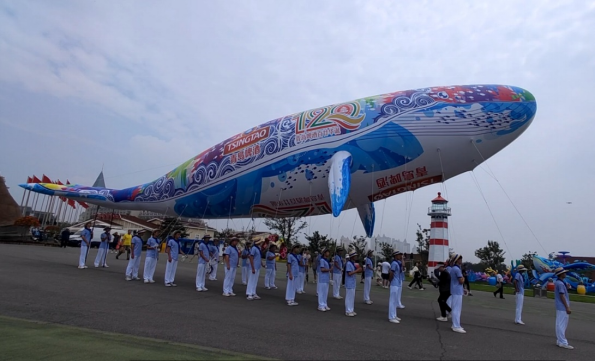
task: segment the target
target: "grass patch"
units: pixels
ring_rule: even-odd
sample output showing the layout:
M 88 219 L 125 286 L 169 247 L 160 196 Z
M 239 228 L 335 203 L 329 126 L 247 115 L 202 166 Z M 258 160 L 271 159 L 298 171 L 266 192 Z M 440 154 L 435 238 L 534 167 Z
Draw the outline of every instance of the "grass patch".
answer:
M 587 295 L 581 295 L 574 293 L 570 292 L 569 295 L 570 300 L 576 302 L 591 303 L 595 303 L 595 296 Z M 496 287 L 485 284 L 479 283 L 470 283 L 472 291 L 477 291 L 494 292 L 496 289 Z M 508 287 L 505 285 L 503 289 L 503 294 L 514 295 L 514 288 Z M 533 297 L 533 289 L 525 289 L 524 293 L 525 297 Z M 550 292 L 547 292 L 547 297 L 550 299 L 554 299 L 554 293 Z
M 3 360 L 151 360 L 264 360 L 265 358 L 216 349 L 147 338 L 105 332 L 41 322 L 30 321 L 0 316 L 0 349 Z

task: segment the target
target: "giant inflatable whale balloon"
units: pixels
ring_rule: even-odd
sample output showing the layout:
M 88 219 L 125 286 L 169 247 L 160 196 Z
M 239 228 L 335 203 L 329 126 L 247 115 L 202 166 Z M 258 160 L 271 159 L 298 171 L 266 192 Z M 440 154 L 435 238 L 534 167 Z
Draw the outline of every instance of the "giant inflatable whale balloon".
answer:
M 197 218 L 281 217 L 332 214 L 337 217 L 344 209 L 357 208 L 367 235 L 372 236 L 375 217 L 373 202 L 401 193 L 443 181 L 473 169 L 517 138 L 528 127 L 535 115 L 537 102 L 531 93 L 518 87 L 498 85 L 468 85 L 425 88 L 384 94 L 318 108 L 275 119 L 241 133 L 209 148 L 165 175 L 151 182 L 121 190 L 78 185 L 24 184 L 19 186 L 36 192 L 64 197 L 116 209 L 147 210 L 174 216 Z

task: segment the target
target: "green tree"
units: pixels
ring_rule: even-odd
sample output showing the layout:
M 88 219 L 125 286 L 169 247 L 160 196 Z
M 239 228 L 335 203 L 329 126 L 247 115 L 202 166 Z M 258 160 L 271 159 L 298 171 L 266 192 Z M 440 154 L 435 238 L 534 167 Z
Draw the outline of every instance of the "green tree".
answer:
M 475 251 L 475 256 L 483 262 L 493 268 L 497 269 L 501 267 L 505 260 L 504 256 L 505 252 L 501 249 L 498 242 L 489 240 L 486 247 L 480 248 Z
M 236 234 L 236 233 L 233 229 L 229 228 L 226 228 L 218 232 L 217 230 L 214 234 L 214 236 L 217 238 L 222 238 L 226 240 L 228 240 Z
M 355 236 L 353 237 L 354 241 L 349 244 L 350 249 L 357 253 L 357 261 L 361 261 L 365 257 L 366 251 L 366 238 L 363 236 Z
M 311 235 L 306 235 L 305 237 L 308 242 L 309 242 L 308 249 L 311 253 L 317 252 L 321 250 L 323 248 L 328 246 L 331 240 L 328 237 L 328 235 L 321 235 L 318 231 L 314 231 Z
M 293 243 L 297 242 L 297 237 L 300 231 L 307 227 L 307 223 L 303 221 L 301 217 L 289 217 L 285 218 L 266 218 L 263 223 L 271 230 L 276 231 L 283 240 L 287 246 L 288 250 L 291 250 Z
M 533 264 L 533 256 L 537 255 L 537 252 L 529 252 L 527 253 L 522 255 L 521 262 L 526 268 L 530 270 L 533 269 L 534 265 Z
M 394 248 L 389 244 L 385 242 L 382 242 L 377 245 L 379 245 L 384 259 L 388 261 L 389 261 L 392 259 L 392 255 L 394 251 Z
M 418 222 L 418 229 L 416 232 L 416 236 L 417 248 L 423 263 L 427 264 L 429 256 L 429 250 L 430 246 L 429 242 L 430 238 L 430 229 L 422 229 L 421 225 Z
M 181 231 L 181 237 L 184 238 L 189 235 L 186 231 L 186 229 L 182 223 L 180 222 L 178 218 L 166 217 L 162 223 L 159 228 L 159 237 L 163 240 L 167 239 L 169 236 L 173 236 L 174 231 Z

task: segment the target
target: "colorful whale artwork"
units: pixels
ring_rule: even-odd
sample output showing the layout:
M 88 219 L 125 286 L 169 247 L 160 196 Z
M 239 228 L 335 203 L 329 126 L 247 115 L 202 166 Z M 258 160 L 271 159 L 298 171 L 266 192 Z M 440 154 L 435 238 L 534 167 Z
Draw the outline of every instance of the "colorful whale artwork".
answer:
M 97 188 L 79 185 L 23 184 L 19 186 L 36 192 L 69 198 L 115 209 L 146 210 L 173 216 L 200 218 L 295 217 L 328 214 L 339 215 L 343 210 L 357 208 L 367 235 L 372 235 L 375 217 L 373 202 L 443 181 L 473 169 L 517 138 L 531 124 L 536 112 L 536 101 L 531 93 L 518 87 L 498 85 L 467 85 L 425 88 L 384 94 L 314 109 L 272 120 L 230 138 L 206 150 L 165 175 L 151 182 L 124 189 Z
M 531 281 L 532 284 L 538 284 L 545 288 L 549 279 L 556 280 L 557 279 L 553 272 L 556 268 L 561 267 L 567 270 L 565 282 L 570 285 L 572 289 L 576 290 L 579 284 L 583 284 L 587 293 L 595 293 L 595 281 L 589 279 L 578 274 L 595 269 L 595 265 L 584 262 L 577 262 L 565 264 L 561 263 L 558 261 L 534 255 L 532 259 L 534 268 L 532 272 L 533 279 Z

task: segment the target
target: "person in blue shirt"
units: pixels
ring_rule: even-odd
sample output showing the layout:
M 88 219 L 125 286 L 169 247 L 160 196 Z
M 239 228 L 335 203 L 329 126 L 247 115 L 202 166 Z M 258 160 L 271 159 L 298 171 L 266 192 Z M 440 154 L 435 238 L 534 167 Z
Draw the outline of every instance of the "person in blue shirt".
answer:
M 330 309 L 327 304 L 329 284 L 330 282 L 330 273 L 332 268 L 330 262 L 329 264 L 330 251 L 328 248 L 324 248 L 321 252 L 318 261 L 318 268 L 317 272 L 318 276 L 317 290 L 318 300 L 318 310 L 324 312 L 329 311 Z
M 464 290 L 463 283 L 464 283 L 464 279 L 461 268 L 462 262 L 462 255 L 456 253 L 451 259 L 451 264 L 452 264 L 450 272 L 451 282 L 451 301 L 452 331 L 459 333 L 467 333 L 460 325 L 460 320 Z
M 261 239 L 254 243 L 250 251 L 249 260 L 249 269 L 247 289 L 246 290 L 247 300 L 257 300 L 261 299 L 256 292 L 258 280 L 260 272 L 262 265 L 262 253 L 261 246 L 265 240 Z
M 196 277 L 196 291 L 200 292 L 209 291 L 205 286 L 205 279 L 208 265 L 211 259 L 210 254 L 208 243 L 210 239 L 210 235 L 204 235 L 202 240 L 199 245 L 198 263 Z
M 305 293 L 304 289 L 305 277 L 305 270 L 307 261 L 304 253 L 300 251 L 301 252 L 297 255 L 299 263 L 298 266 L 299 271 L 298 276 L 296 282 L 296 292 L 297 294 L 301 294 Z
M 312 260 L 312 264 L 313 280 L 315 284 L 317 283 L 318 265 L 320 258 L 319 252 L 315 251 Z
M 364 261 L 364 290 L 363 294 L 364 302 L 369 305 L 374 303 L 370 299 L 370 292 L 372 283 L 372 279 L 374 274 L 374 267 L 372 259 L 373 254 L 373 250 L 369 250 L 366 257 Z
M 300 262 L 299 255 L 300 248 L 298 244 L 294 244 L 292 248 L 292 252 L 287 256 L 287 276 L 286 301 L 289 306 L 295 306 L 299 304 L 295 302 L 295 297 L 296 291 L 298 287 L 299 277 L 299 272 Z
M 514 277 L 513 283 L 515 288 L 516 309 L 515 318 L 515 324 L 525 325 L 525 324 L 522 320 L 522 313 L 524 298 L 524 281 L 523 272 L 528 270 L 521 264 L 517 266 L 517 271 Z
M 568 344 L 565 336 L 565 332 L 568 325 L 569 319 L 571 312 L 568 292 L 566 284 L 564 280 L 566 276 L 566 271 L 561 267 L 554 269 L 554 275 L 558 278 L 555 282 L 554 292 L 556 313 L 556 328 L 557 346 L 567 349 L 574 349 L 574 347 Z
M 100 266 L 107 268 L 106 260 L 110 242 L 111 242 L 111 236 L 110 232 L 111 228 L 110 227 L 106 227 L 101 235 L 101 240 L 95 260 L 94 265 L 96 268 Z
M 342 278 L 343 268 L 343 264 L 341 256 L 343 250 L 341 246 L 336 249 L 336 254 L 334 255 L 333 262 L 332 274 L 333 278 L 333 299 L 344 299 L 340 295 L 340 290 Z
M 355 291 L 356 285 L 356 274 L 362 272 L 361 266 L 356 266 L 355 261 L 357 257 L 357 252 L 353 252 L 349 254 L 349 260 L 346 261 L 345 270 L 346 270 L 345 279 L 345 287 L 346 291 L 345 302 L 345 315 L 349 317 L 353 317 L 357 315 L 354 310 Z
M 215 239 L 208 245 L 209 247 L 210 259 L 211 271 L 209 274 L 209 280 L 214 281 L 218 280 L 217 279 L 217 272 L 219 261 L 219 240 Z
M 241 259 L 242 259 L 241 263 L 242 269 L 241 273 L 242 283 L 243 285 L 247 285 L 249 274 L 249 257 L 251 249 L 251 242 L 247 241 L 243 250 L 241 254 Z
M 164 282 L 166 287 L 174 287 L 178 286 L 174 283 L 177 267 L 179 254 L 181 253 L 179 242 L 179 240 L 181 237 L 181 231 L 175 231 L 173 237 L 168 240 L 166 247 L 166 253 L 168 254 L 168 258 L 166 266 Z
M 91 222 L 87 222 L 84 226 L 84 228 L 81 232 L 81 245 L 78 269 L 87 269 L 86 261 L 92 237 L 91 226 Z
M 126 281 L 137 280 L 141 280 L 138 276 L 139 269 L 141 260 L 142 248 L 143 244 L 142 240 L 137 231 L 133 231 L 133 236 L 131 242 L 131 258 L 128 262 L 128 265 L 126 271 Z
M 404 275 L 402 269 L 402 252 L 396 250 L 393 254 L 393 260 L 390 266 L 388 279 L 389 281 L 389 312 L 388 316 L 389 322 L 399 324 L 401 319 L 397 315 L 397 310 L 399 307 L 399 293 L 402 288 L 403 278 Z
M 230 244 L 225 248 L 224 255 L 225 274 L 223 286 L 223 296 L 229 297 L 237 295 L 233 291 L 233 287 L 236 274 L 236 270 L 238 266 L 239 260 L 239 252 L 237 248 L 237 244 L 239 243 L 239 239 L 235 237 L 231 239 Z
M 154 230 L 151 237 L 148 240 L 146 245 L 147 249 L 145 260 L 143 275 L 144 283 L 155 283 L 154 279 L 153 279 L 157 263 L 158 257 L 158 250 L 160 242 L 158 238 L 159 230 Z
M 404 309 L 405 307 L 402 303 L 401 299 L 402 295 L 402 285 L 405 280 L 405 267 L 403 262 L 403 258 L 404 254 L 402 252 L 398 252 L 395 257 L 397 264 L 398 262 L 399 268 L 398 273 L 396 272 L 398 279 L 397 302 L 397 308 L 400 309 Z
M 266 254 L 266 260 L 265 289 L 277 289 L 275 284 L 276 268 L 276 245 L 272 244 Z

